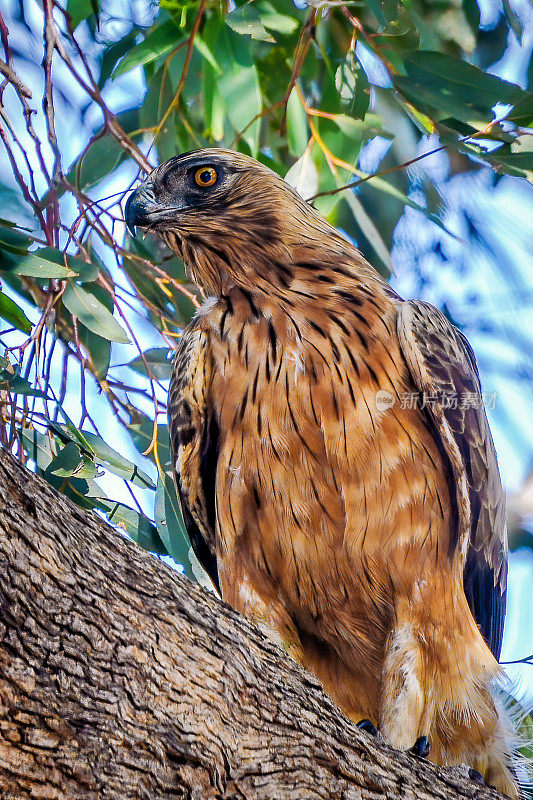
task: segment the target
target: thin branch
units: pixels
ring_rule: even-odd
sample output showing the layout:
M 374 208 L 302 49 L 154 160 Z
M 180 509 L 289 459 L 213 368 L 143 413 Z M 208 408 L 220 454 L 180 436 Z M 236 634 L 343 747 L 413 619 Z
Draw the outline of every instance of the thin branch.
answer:
M 156 127 L 154 134 L 154 142 L 159 134 L 172 111 L 178 107 L 181 94 L 186 81 L 194 47 L 194 40 L 199 30 L 200 26 L 205 10 L 206 4 L 206 0 L 201 0 L 193 25 L 191 32 L 187 42 L 187 50 L 181 75 L 174 96 L 165 113 Z
M 484 136 L 490 132 L 491 128 L 500 123 L 501 119 L 495 119 L 488 123 L 483 129 L 459 138 L 456 142 L 443 144 L 433 149 L 400 164 L 369 174 L 360 173 L 361 177 L 357 180 L 331 190 L 321 192 L 317 193 L 310 198 L 309 202 L 319 197 L 333 195 L 351 188 L 355 188 L 364 183 L 378 177 L 393 173 L 406 168 L 430 156 L 461 144 L 469 140 Z M 355 173 L 356 168 L 351 168 Z

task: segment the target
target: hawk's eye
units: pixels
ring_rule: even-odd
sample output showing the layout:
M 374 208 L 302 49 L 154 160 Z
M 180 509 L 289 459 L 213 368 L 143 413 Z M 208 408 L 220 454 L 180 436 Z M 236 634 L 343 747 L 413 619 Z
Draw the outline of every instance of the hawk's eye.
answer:
M 215 168 L 211 167 L 201 167 L 195 172 L 194 178 L 196 185 L 202 188 L 207 188 L 213 186 L 217 179 L 218 174 Z

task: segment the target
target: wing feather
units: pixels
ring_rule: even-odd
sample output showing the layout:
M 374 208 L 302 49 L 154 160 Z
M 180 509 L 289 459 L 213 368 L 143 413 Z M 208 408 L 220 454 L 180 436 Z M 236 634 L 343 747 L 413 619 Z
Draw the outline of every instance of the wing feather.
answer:
M 217 566 L 215 536 L 216 528 L 215 486 L 218 453 L 218 426 L 213 414 L 209 412 L 207 397 L 211 375 L 211 367 L 208 337 L 194 322 L 182 334 L 174 360 L 170 386 L 168 410 L 170 436 L 175 478 L 184 521 L 194 552 L 216 587 L 220 591 Z
M 463 567 L 464 587 L 469 605 L 487 643 L 497 659 L 501 650 L 505 609 L 507 574 L 507 537 L 505 525 L 505 504 L 495 450 L 483 404 L 480 381 L 473 351 L 463 334 L 452 325 L 438 309 L 422 301 L 401 302 L 398 315 L 398 333 L 401 347 L 417 389 L 427 397 L 425 407 L 436 438 L 448 466 L 455 534 L 451 542 L 451 557 L 459 556 Z

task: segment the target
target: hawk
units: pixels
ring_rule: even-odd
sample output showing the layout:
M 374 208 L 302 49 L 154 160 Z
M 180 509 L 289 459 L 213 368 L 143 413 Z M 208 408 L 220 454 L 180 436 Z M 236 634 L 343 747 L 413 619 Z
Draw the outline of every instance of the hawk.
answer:
M 372 732 L 375 722 L 388 743 L 426 755 L 439 764 L 469 763 L 492 785 L 514 798 L 518 797 L 505 723 L 494 701 L 493 684 L 498 678 L 506 593 L 507 553 L 503 495 L 494 447 L 483 405 L 475 358 L 467 339 L 432 304 L 402 300 L 349 242 L 270 169 L 248 157 L 229 150 L 205 149 L 179 155 L 159 166 L 129 198 L 125 217 L 132 233 L 137 225 L 156 232 L 181 258 L 207 299 L 181 337 L 175 359 L 169 397 L 169 425 L 178 493 L 193 548 L 224 600 L 268 632 L 291 656 L 315 674 L 347 716 Z

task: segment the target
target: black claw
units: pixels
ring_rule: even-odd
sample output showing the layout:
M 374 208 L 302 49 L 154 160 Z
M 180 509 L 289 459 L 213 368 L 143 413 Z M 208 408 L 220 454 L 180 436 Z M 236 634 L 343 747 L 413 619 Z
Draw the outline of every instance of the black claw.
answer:
M 412 754 L 421 758 L 427 758 L 431 750 L 431 744 L 429 738 L 425 736 L 420 736 L 416 741 L 414 745 L 408 752 Z
M 356 723 L 356 727 L 368 733 L 373 736 L 375 736 L 379 733 L 377 729 L 372 722 L 368 719 L 363 719 Z
M 469 768 L 469 778 L 477 783 L 484 785 L 485 783 L 483 777 L 480 772 L 472 768 Z

